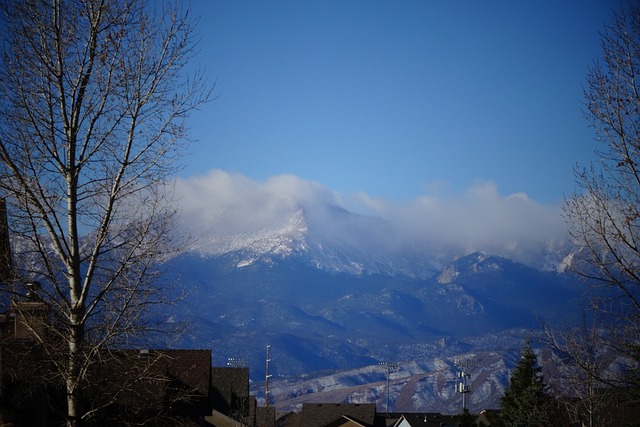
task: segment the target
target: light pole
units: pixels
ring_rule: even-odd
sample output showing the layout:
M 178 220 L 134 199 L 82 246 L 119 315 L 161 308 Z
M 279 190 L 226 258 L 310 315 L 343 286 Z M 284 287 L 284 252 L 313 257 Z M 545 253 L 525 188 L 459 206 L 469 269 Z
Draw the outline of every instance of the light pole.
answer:
M 247 362 L 245 358 L 241 358 L 229 357 L 227 361 L 227 365 L 228 367 L 237 368 L 243 368 L 247 366 Z
M 455 388 L 457 392 L 462 394 L 462 401 L 463 413 L 466 408 L 466 394 L 471 392 L 471 384 L 469 384 L 467 379 L 470 378 L 470 369 L 476 366 L 476 361 L 470 358 L 462 358 L 460 359 L 456 359 L 454 363 L 459 370 L 457 377 L 460 378 L 460 382 L 456 382 Z
M 271 360 L 269 357 L 269 353 L 270 345 L 266 345 L 266 365 L 265 386 L 265 397 L 266 407 L 269 407 L 269 379 L 272 375 L 269 374 L 269 364 Z
M 386 403 L 386 412 L 388 415 L 389 411 L 389 400 L 390 378 L 390 374 L 391 370 L 395 370 L 398 366 L 398 362 L 379 362 L 379 365 L 384 367 L 386 369 L 387 373 L 387 378 L 386 392 L 387 396 Z

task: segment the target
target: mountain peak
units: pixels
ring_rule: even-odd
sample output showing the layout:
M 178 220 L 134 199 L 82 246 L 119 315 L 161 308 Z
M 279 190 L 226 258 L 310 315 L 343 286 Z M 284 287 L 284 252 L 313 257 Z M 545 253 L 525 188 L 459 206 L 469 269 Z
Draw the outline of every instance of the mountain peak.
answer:
M 201 212 L 199 216 L 207 218 L 207 225 L 189 251 L 207 257 L 234 254 L 239 269 L 261 261 L 268 264 L 290 257 L 296 257 L 311 266 L 328 271 L 355 274 L 384 274 L 388 275 L 427 278 L 431 277 L 452 259 L 455 253 L 460 253 L 460 247 L 423 238 L 396 226 L 390 221 L 380 217 L 357 214 L 335 204 L 323 201 L 300 201 L 294 198 L 279 198 L 275 200 L 265 200 L 260 210 L 256 210 L 252 216 L 240 215 L 247 207 L 232 204 L 223 206 L 213 213 Z M 462 262 L 481 268 L 489 268 L 487 261 L 491 256 L 483 252 L 475 252 L 458 259 L 457 268 L 463 268 Z M 548 264 L 548 260 L 559 256 L 547 250 L 537 255 L 540 263 Z M 441 276 L 442 283 L 447 283 L 454 278 L 452 267 L 443 272 Z

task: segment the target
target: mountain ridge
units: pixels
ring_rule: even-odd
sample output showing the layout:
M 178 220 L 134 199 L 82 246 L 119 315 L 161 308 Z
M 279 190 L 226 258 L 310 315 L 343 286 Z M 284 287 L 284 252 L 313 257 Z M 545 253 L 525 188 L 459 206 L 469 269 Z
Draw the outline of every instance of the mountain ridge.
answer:
M 500 253 L 464 249 L 464 245 L 440 247 L 406 239 L 406 235 L 392 235 L 396 231 L 385 219 L 357 214 L 331 204 L 303 204 L 290 199 L 284 206 L 273 207 L 271 212 L 279 212 L 275 221 L 268 213 L 260 214 L 246 227 L 238 223 L 222 232 L 208 234 L 195 246 L 165 263 L 164 268 L 181 277 L 181 282 L 192 293 L 177 315 L 191 320 L 194 324 L 179 344 L 184 347 L 214 349 L 214 363 L 222 367 L 228 358 L 244 358 L 251 369 L 251 379 L 258 385 L 265 372 L 264 349 L 270 344 L 276 381 L 289 381 L 319 372 L 345 372 L 391 360 L 423 364 L 425 359 L 445 360 L 453 354 L 458 356 L 487 350 L 482 342 L 493 341 L 501 358 L 509 359 L 521 346 L 525 332 L 537 329 L 542 319 L 559 323 L 575 321 L 581 297 L 576 278 L 559 267 L 566 256 L 565 250 L 548 243 L 536 262 L 525 264 Z M 417 387 L 412 399 L 430 403 L 434 407 L 452 410 L 456 397 L 444 389 L 419 388 L 423 380 L 406 380 Z M 494 402 L 509 374 L 486 371 L 483 376 L 495 379 L 482 402 Z M 223 215 L 226 222 L 234 222 L 232 209 Z M 361 399 L 371 399 L 363 390 L 359 391 Z M 360 399 L 345 394 L 343 399 Z
M 304 362 L 290 374 L 354 365 L 330 363 L 324 359 L 333 351 L 341 352 L 344 359 L 369 361 L 374 348 L 419 341 L 431 342 L 439 339 L 470 334 L 487 334 L 520 327 L 535 328 L 541 318 L 560 320 L 572 313 L 566 310 L 579 300 L 579 288 L 565 275 L 540 271 L 506 259 L 475 253 L 459 259 L 447 268 L 456 270 L 455 278 L 443 284 L 441 273 L 428 279 L 380 274 L 358 274 L 321 270 L 298 258 L 285 258 L 239 267 L 233 253 L 215 257 L 187 255 L 174 259 L 167 267 L 173 271 L 181 271 L 183 283 L 195 291 L 187 303 L 187 317 L 191 316 L 201 328 L 192 342 L 202 341 L 201 336 L 214 335 L 216 345 L 227 350 L 228 357 L 241 357 L 242 352 L 257 353 L 265 344 L 281 341 L 294 358 Z M 240 342 L 230 343 L 251 336 L 258 338 L 259 346 L 249 351 Z M 317 363 L 304 361 L 314 350 L 322 354 Z M 259 355 L 254 355 L 254 363 L 259 366 Z M 300 353 L 293 348 L 300 344 Z M 291 341 L 287 336 L 298 338 Z
M 422 278 L 430 278 L 451 261 L 475 252 L 507 257 L 507 250 L 492 250 L 488 248 L 467 247 L 463 244 L 442 244 L 435 241 L 431 244 L 415 240 L 410 236 L 399 234 L 384 218 L 357 214 L 331 203 L 301 203 L 291 199 L 283 207 L 276 209 L 277 215 L 271 213 L 259 214 L 251 224 L 230 226 L 226 218 L 233 217 L 234 209 L 224 210 L 185 252 L 211 257 L 233 254 L 238 260 L 238 267 L 242 268 L 257 262 L 266 264 L 289 257 L 297 257 L 320 269 L 355 274 L 383 274 Z M 537 248 L 538 254 L 530 258 L 529 266 L 548 271 L 564 271 L 572 250 L 565 245 L 558 245 L 550 241 Z M 518 246 L 510 244 L 512 252 Z

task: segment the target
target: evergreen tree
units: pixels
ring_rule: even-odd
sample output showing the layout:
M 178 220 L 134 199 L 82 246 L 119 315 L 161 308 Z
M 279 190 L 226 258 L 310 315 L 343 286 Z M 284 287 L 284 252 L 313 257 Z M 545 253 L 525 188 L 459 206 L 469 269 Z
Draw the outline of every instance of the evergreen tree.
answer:
M 549 399 L 545 392 L 543 377 L 536 355 L 531 347 L 531 342 L 527 338 L 519 363 L 511 375 L 509 385 L 501 399 L 501 418 L 505 426 L 522 427 L 545 426 L 552 425 L 553 416 Z

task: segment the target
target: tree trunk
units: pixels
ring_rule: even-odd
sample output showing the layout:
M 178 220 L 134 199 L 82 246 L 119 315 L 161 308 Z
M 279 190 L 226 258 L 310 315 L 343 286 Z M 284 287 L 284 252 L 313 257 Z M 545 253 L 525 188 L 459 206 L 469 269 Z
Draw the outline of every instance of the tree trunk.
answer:
M 66 383 L 67 405 L 67 427 L 76 427 L 81 425 L 83 415 L 81 397 L 80 393 L 81 389 L 81 369 L 82 363 L 81 356 L 81 352 L 83 344 L 84 325 L 80 320 L 83 315 L 73 314 L 71 321 L 72 325 L 70 330 L 69 343 L 68 370 Z

